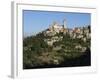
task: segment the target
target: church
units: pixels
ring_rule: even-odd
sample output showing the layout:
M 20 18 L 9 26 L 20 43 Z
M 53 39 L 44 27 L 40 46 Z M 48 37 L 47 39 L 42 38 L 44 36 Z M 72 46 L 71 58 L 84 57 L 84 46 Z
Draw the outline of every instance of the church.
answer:
M 61 33 L 60 32 L 66 33 L 67 31 L 66 20 L 64 18 L 63 23 L 63 25 L 59 25 L 57 22 L 53 22 L 53 23 L 54 24 L 50 25 L 49 30 L 51 32 Z

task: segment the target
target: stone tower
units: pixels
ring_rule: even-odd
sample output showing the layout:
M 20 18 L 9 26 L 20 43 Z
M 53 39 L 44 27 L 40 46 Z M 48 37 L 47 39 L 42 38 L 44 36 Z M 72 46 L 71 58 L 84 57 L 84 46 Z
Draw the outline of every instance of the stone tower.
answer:
M 64 19 L 63 22 L 63 27 L 66 28 L 67 28 L 67 24 L 66 26 L 67 22 L 66 24 L 66 19 Z

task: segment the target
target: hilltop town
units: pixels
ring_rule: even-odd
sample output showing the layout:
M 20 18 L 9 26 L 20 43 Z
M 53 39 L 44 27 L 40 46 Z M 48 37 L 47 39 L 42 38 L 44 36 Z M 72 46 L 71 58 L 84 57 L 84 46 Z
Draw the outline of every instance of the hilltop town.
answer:
M 91 38 L 90 30 L 90 26 L 88 25 L 89 26 L 80 27 L 76 27 L 73 29 L 69 29 L 66 25 L 66 20 L 64 20 L 63 23 L 63 25 L 59 25 L 59 24 L 55 22 L 51 25 L 50 24 L 49 28 L 45 31 L 42 33 L 46 36 L 52 36 L 52 38 L 46 39 L 45 40 L 48 44 L 49 45 L 53 45 L 54 42 L 62 40 L 63 36 L 58 36 L 60 37 L 54 35 L 61 33 L 64 35 L 68 34 L 72 39 L 79 38 L 77 39 L 82 39 L 85 43 L 86 41 L 86 40 Z
M 67 26 L 67 23 L 65 19 L 63 20 L 63 24 L 60 24 L 56 22 L 54 22 L 45 30 L 40 32 L 34 36 L 34 35 L 31 36 L 24 39 L 23 44 L 23 49 L 24 61 L 23 59 L 24 66 L 22 66 L 26 69 L 27 68 L 37 68 L 52 67 L 67 66 L 65 67 L 72 66 L 87 66 L 91 64 L 90 61 L 90 52 L 91 36 L 91 32 L 90 25 L 88 25 L 81 27 L 76 27 L 72 29 Z

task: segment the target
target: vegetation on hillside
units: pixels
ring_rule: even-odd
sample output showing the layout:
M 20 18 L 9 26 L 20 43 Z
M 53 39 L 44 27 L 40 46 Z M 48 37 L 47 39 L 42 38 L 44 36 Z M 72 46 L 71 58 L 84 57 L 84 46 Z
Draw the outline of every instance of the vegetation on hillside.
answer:
M 91 64 L 90 57 L 91 59 L 90 55 L 91 51 L 90 50 L 90 43 L 91 39 L 86 39 L 85 43 L 81 38 L 74 38 L 70 37 L 69 33 L 64 34 L 60 32 L 53 36 L 45 36 L 43 32 L 40 33 L 34 36 L 31 36 L 24 38 L 23 43 L 23 68 L 25 69 L 42 68 L 60 67 L 65 67 L 82 66 L 89 66 Z M 43 41 L 46 39 L 50 39 L 55 36 L 58 37 L 63 37 L 62 40 L 61 40 L 54 42 L 52 46 L 48 45 L 47 42 Z M 84 38 L 86 34 L 84 32 Z

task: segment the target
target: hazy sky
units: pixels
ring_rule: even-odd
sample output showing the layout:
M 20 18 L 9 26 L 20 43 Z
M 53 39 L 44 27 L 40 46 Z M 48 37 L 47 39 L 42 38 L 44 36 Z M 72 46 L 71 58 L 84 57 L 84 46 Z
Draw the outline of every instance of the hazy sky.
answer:
M 41 31 L 42 30 L 47 29 L 49 26 L 51 24 L 55 21 L 59 23 L 61 25 L 63 24 L 63 20 L 66 19 L 67 23 L 67 25 L 66 23 L 67 27 L 71 28 L 76 27 L 82 27 L 82 26 L 91 24 L 91 14 L 87 13 L 81 13 L 67 12 L 59 12 L 45 11 L 41 11 L 27 10 L 23 10 L 23 23 L 24 35 L 28 35 L 36 33 Z

